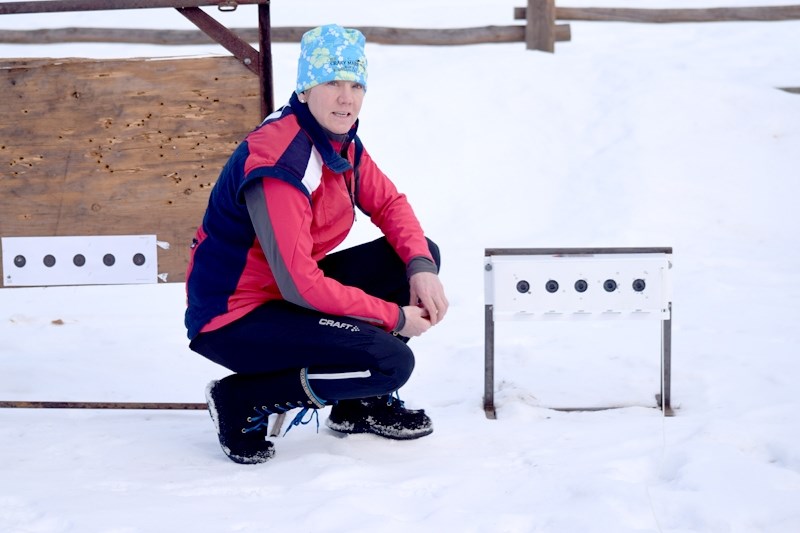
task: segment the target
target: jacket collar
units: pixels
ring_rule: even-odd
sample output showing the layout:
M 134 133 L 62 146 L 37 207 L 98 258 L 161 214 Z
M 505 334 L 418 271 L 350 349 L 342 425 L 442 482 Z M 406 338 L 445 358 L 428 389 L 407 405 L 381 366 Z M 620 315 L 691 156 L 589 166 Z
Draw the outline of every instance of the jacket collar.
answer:
M 308 108 L 307 104 L 300 103 L 296 93 L 293 92 L 290 101 L 290 105 L 297 119 L 300 126 L 310 138 L 314 146 L 320 154 L 325 165 L 335 172 L 340 173 L 353 169 L 350 162 L 339 154 L 333 147 L 325 131 L 313 116 Z M 345 141 L 343 143 L 343 153 L 345 153 L 350 143 L 355 138 L 358 126 L 358 118 L 354 125 L 347 134 Z

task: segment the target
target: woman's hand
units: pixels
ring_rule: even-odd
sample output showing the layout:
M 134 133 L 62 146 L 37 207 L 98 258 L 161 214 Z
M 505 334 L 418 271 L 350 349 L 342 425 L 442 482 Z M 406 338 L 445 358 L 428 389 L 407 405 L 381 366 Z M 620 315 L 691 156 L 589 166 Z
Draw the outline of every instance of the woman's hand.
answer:
M 397 332 L 400 335 L 406 337 L 411 337 L 418 336 L 430 329 L 431 323 L 427 316 L 427 311 L 418 306 L 405 306 L 401 309 L 405 317 L 405 323 L 403 328 Z
M 448 309 L 449 304 L 444 292 L 443 286 L 437 274 L 429 272 L 419 272 L 411 276 L 409 281 L 410 285 L 410 306 L 420 306 L 425 312 L 431 326 L 437 325 L 444 317 Z M 408 313 L 405 318 L 408 320 Z

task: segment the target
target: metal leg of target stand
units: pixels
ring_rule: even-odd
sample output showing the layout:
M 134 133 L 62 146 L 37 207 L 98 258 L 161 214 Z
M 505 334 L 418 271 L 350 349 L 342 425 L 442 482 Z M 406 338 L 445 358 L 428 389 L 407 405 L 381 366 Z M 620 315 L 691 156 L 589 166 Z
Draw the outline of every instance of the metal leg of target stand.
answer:
M 496 412 L 494 404 L 494 332 L 493 305 L 485 305 L 485 382 L 483 404 L 485 414 L 488 419 L 496 419 Z
M 662 353 L 661 366 L 661 393 L 656 395 L 656 400 L 658 405 L 662 410 L 664 416 L 674 416 L 675 414 L 671 406 L 671 358 L 672 330 L 671 326 L 672 322 L 672 304 L 670 301 L 669 306 L 669 319 L 662 321 L 662 338 L 661 349 Z
M 669 303 L 670 318 L 662 322 L 661 357 L 661 392 L 655 396 L 657 404 L 662 410 L 664 416 L 676 416 L 671 406 L 671 379 L 672 309 L 672 303 Z M 497 419 L 494 402 L 494 330 L 493 305 L 485 305 L 485 373 L 483 405 L 486 417 L 490 419 Z

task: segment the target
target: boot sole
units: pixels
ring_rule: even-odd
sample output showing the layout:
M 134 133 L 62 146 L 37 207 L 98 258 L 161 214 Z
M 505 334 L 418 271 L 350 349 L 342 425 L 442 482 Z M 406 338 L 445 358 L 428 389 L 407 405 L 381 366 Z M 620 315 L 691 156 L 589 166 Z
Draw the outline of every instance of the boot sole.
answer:
M 347 422 L 338 423 L 327 419 L 326 426 L 330 429 L 339 433 L 352 434 L 373 434 L 385 438 L 393 440 L 414 440 L 429 435 L 433 432 L 433 427 L 421 428 L 416 430 L 400 429 L 390 427 L 355 424 Z

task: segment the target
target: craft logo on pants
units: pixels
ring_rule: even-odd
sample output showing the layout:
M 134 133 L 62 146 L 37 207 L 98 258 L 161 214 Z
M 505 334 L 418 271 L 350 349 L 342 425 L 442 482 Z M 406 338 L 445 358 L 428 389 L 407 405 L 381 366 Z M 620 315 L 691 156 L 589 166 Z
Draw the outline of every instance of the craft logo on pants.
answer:
M 319 322 L 320 325 L 346 329 L 353 332 L 357 332 L 360 331 L 358 327 L 354 325 L 349 323 L 332 320 L 333 319 L 322 318 Z

